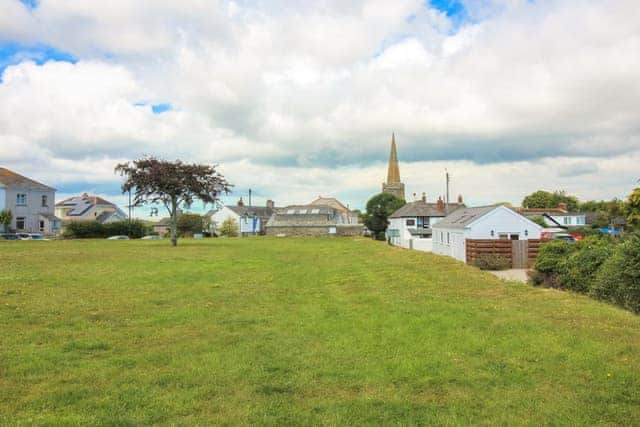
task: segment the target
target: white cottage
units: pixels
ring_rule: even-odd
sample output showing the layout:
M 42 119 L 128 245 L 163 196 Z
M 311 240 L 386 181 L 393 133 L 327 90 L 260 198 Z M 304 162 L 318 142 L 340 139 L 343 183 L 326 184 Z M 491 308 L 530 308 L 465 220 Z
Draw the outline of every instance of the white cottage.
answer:
M 276 209 L 273 201 L 268 200 L 265 206 L 245 206 L 241 197 L 237 205 L 230 205 L 224 206 L 217 210 L 206 213 L 211 219 L 212 226 L 214 230 L 219 229 L 223 222 L 231 217 L 238 225 L 238 234 L 241 236 L 248 236 L 261 234 L 265 234 L 265 227 L 267 222 Z
M 432 251 L 432 227 L 439 221 L 456 210 L 465 207 L 462 201 L 462 197 L 459 195 L 457 203 L 452 203 L 446 204 L 440 197 L 435 204 L 427 202 L 425 194 L 423 192 L 422 199 L 408 203 L 393 213 L 389 218 L 389 225 L 387 229 L 387 238 L 392 245 L 413 249 L 425 251 Z
M 517 240 L 540 239 L 542 227 L 513 210 L 501 205 L 496 206 L 490 206 L 458 209 L 437 223 L 433 227 L 433 253 L 450 256 L 464 262 L 466 258 L 466 239 L 506 239 Z

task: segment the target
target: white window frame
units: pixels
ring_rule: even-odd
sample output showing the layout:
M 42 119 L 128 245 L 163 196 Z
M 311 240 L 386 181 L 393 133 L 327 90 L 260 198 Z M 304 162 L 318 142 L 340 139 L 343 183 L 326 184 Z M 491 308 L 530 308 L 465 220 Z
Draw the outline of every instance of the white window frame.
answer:
M 26 193 L 17 193 L 16 196 L 16 205 L 19 206 L 26 206 L 27 204 L 27 197 Z

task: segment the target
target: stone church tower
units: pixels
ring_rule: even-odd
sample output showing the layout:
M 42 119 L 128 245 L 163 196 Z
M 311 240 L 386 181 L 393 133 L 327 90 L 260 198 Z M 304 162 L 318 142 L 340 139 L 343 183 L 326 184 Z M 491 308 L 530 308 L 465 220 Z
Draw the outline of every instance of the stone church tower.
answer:
M 400 180 L 400 176 L 397 153 L 395 138 L 394 132 L 392 135 L 391 148 L 389 160 L 387 182 L 382 184 L 382 192 L 390 193 L 403 200 L 405 200 L 405 185 Z

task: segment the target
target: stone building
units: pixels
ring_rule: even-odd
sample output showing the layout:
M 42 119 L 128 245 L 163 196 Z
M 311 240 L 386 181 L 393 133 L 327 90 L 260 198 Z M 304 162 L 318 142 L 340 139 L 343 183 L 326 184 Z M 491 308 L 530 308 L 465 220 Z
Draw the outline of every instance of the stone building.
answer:
M 382 192 L 392 194 L 405 201 L 405 185 L 401 182 L 399 168 L 395 138 L 394 132 L 392 135 L 391 148 L 388 168 L 387 181 L 382 184 Z
M 266 234 L 270 236 L 293 237 L 354 236 L 360 236 L 363 232 L 363 225 L 358 222 L 357 216 L 349 211 L 345 212 L 328 205 L 316 204 L 288 206 L 277 210 L 266 223 Z

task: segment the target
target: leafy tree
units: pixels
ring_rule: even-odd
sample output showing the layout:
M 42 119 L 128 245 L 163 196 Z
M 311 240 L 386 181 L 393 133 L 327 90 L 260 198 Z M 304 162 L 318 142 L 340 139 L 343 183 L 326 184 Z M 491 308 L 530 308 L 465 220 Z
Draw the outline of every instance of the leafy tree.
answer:
M 366 206 L 366 212 L 363 216 L 363 222 L 368 229 L 371 230 L 379 240 L 388 227 L 388 219 L 391 214 L 401 207 L 405 205 L 405 201 L 389 193 L 380 193 L 370 198 Z
M 204 221 L 203 216 L 197 214 L 186 212 L 178 216 L 177 223 L 178 234 L 182 237 L 196 233 L 201 233 L 204 229 Z
M 0 223 L 3 227 L 3 232 L 8 232 L 10 224 L 11 224 L 13 217 L 12 212 L 9 210 L 4 210 L 0 211 Z
M 574 196 L 568 195 L 563 191 L 556 191 L 552 193 L 544 190 L 539 190 L 525 197 L 521 205 L 526 208 L 557 208 L 560 203 L 565 203 L 569 211 L 573 211 L 577 210 L 579 203 L 578 199 Z
M 188 164 L 179 160 L 173 161 L 168 161 L 156 158 L 151 155 L 131 162 L 121 163 L 116 166 L 115 171 L 127 179 L 121 188 L 123 192 L 134 191 L 133 206 L 140 206 L 147 203 L 163 203 L 171 218 L 170 225 L 171 242 L 172 246 L 177 246 L 177 223 L 178 211 L 183 206 L 188 208 L 197 198 L 205 203 L 213 203 L 217 201 L 222 193 L 228 193 L 231 186 L 221 174 L 217 171 L 215 166 L 196 164 Z
M 237 237 L 238 235 L 239 226 L 237 221 L 233 218 L 229 217 L 221 224 L 219 231 L 221 235 L 229 237 Z
M 635 188 L 632 192 L 628 197 L 628 201 L 626 206 L 627 214 L 627 222 L 636 228 L 640 226 L 640 188 Z

